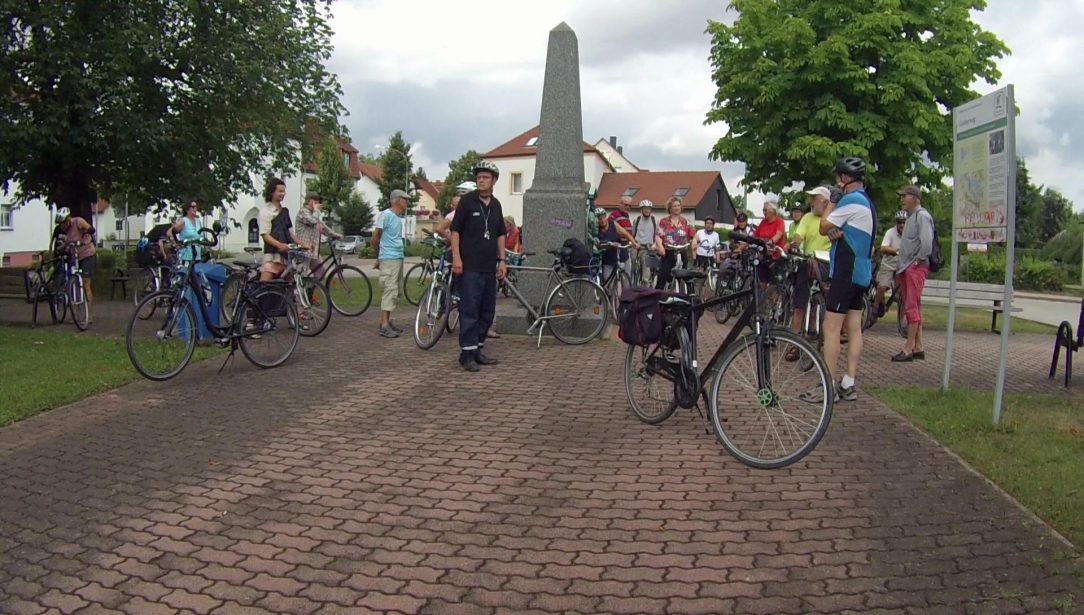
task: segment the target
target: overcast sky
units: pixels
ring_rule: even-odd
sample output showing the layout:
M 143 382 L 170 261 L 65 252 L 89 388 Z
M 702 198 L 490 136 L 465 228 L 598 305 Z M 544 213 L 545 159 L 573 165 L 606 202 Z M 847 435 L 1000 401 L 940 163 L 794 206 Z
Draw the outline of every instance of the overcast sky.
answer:
M 741 164 L 709 161 L 707 153 L 724 132 L 723 125 L 702 125 L 716 88 L 710 79 L 708 20 L 733 20 L 735 16 L 721 0 L 687 0 L 676 4 L 651 0 L 537 1 L 507 0 L 484 5 L 453 0 L 339 0 L 334 6 L 335 51 L 330 64 L 344 87 L 345 123 L 357 148 L 372 153 L 397 129 L 414 145 L 414 162 L 424 167 L 431 179 L 443 179 L 449 162 L 470 148 L 485 152 L 538 123 L 548 31 L 564 20 L 575 30 L 579 41 L 584 139 L 590 142 L 615 135 L 630 159 L 640 167 L 655 170 L 720 170 L 731 193 L 740 193 Z M 1059 189 L 1082 210 L 1084 201 L 1084 84 L 1075 65 L 1084 55 L 1084 37 L 1079 37 L 1079 25 L 1084 22 L 1084 0 L 991 0 L 986 11 L 975 16 L 979 24 L 998 35 L 1014 52 L 1001 61 L 1002 84 L 1015 83 L 1020 114 L 1017 124 L 1019 154 L 1027 159 L 1034 182 Z M 974 87 L 982 94 L 997 88 L 981 82 Z

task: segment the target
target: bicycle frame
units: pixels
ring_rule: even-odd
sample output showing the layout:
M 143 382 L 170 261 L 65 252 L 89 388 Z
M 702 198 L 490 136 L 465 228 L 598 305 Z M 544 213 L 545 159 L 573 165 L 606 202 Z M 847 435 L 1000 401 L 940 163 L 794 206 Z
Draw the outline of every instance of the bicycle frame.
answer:
M 540 313 L 540 309 L 544 309 L 545 299 L 539 309 L 534 308 L 518 289 L 515 284 L 506 276 L 505 285 L 522 307 L 526 309 L 533 321 L 526 331 L 526 335 L 533 335 L 537 329 L 538 338 L 536 347 L 540 347 L 542 335 L 546 325 L 550 320 L 566 319 L 575 316 L 575 314 L 558 314 L 545 316 Z M 522 272 L 524 271 L 548 273 L 547 286 L 549 290 L 547 297 L 552 293 L 554 288 L 562 286 L 565 280 L 559 273 L 561 263 L 558 258 L 551 268 L 528 266 L 507 266 L 508 271 Z
M 240 300 L 235 303 L 229 325 L 224 326 L 212 324 L 209 314 L 209 309 L 203 291 L 194 274 L 194 263 L 190 261 L 182 264 L 177 270 L 178 278 L 174 291 L 173 300 L 175 305 L 179 305 L 184 301 L 192 302 L 184 297 L 186 290 L 191 289 L 193 294 L 196 298 L 196 303 L 207 329 L 219 343 L 226 343 L 244 337 L 259 335 L 262 331 L 255 330 L 248 332 L 243 331 L 244 315 L 241 313 L 246 302 Z M 252 302 L 252 306 L 258 311 L 260 316 L 266 320 L 267 316 L 257 302 Z M 250 286 L 246 284 L 241 289 L 242 296 L 251 296 Z M 182 311 L 177 309 L 171 317 L 177 318 Z M 166 321 L 169 325 L 168 329 L 172 329 L 172 322 Z

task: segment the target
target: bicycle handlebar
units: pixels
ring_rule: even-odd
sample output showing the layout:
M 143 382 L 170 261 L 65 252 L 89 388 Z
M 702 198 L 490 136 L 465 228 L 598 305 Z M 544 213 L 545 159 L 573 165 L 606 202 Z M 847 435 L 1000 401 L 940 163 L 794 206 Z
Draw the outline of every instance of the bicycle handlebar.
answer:
M 596 245 L 600 248 L 609 249 L 619 249 L 628 250 L 632 246 L 624 244 L 612 242 L 600 242 Z

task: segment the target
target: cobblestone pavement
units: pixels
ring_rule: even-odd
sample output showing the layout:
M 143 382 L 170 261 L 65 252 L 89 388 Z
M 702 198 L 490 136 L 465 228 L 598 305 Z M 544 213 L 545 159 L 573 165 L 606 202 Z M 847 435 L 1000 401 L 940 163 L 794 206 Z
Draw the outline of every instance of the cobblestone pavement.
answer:
M 695 412 L 681 412 L 658 428 L 640 424 L 627 413 L 622 384 L 624 346 L 612 340 L 577 348 L 507 336 L 490 344 L 501 365 L 470 376 L 454 369 L 454 340 L 443 339 L 432 352 L 417 351 L 409 338 L 387 341 L 375 335 L 375 314 L 356 321 L 335 317 L 324 337 L 304 340 L 286 367 L 262 372 L 239 357 L 217 376 L 218 361 L 196 365 L 169 383 L 142 382 L 0 429 L 0 613 L 626 613 L 1017 613 L 1082 612 L 1084 575 L 1062 542 L 897 415 L 863 394 L 857 403 L 840 405 L 824 442 L 804 462 L 780 471 L 752 471 L 724 453 Z M 938 341 L 930 339 L 930 361 L 902 367 L 887 362 L 898 341 L 874 330 L 867 369 L 859 380 L 924 385 L 939 382 Z M 1015 336 L 1009 383 L 1026 391 L 1044 383 L 1049 340 Z M 956 381 L 983 384 L 996 336 L 968 336 Z M 1037 377 L 1023 359 L 1039 350 Z

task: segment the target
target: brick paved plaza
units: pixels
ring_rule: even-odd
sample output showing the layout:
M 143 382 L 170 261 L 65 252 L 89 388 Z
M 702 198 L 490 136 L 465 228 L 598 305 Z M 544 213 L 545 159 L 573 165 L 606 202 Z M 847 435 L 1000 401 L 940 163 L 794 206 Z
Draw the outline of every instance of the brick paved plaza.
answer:
M 471 376 L 454 369 L 454 339 L 443 339 L 432 352 L 418 351 L 408 337 L 389 341 L 376 337 L 374 313 L 353 321 L 336 316 L 324 337 L 304 340 L 286 368 L 260 372 L 239 356 L 218 376 L 219 360 L 191 367 L 172 383 L 139 383 L 0 429 L 0 613 L 618 613 L 1080 613 L 1084 600 L 1080 570 L 1064 543 L 903 419 L 864 393 L 856 404 L 840 404 L 821 447 L 796 466 L 777 471 L 753 471 L 726 455 L 694 411 L 682 411 L 659 427 L 644 426 L 628 415 L 622 382 L 624 346 L 611 340 L 577 348 L 507 336 L 490 347 L 502 364 Z M 872 335 L 860 384 L 938 384 L 944 337 L 931 335 L 928 361 L 900 367 L 887 361 L 900 345 L 884 328 Z M 1012 390 L 1059 390 L 1044 379 L 1051 345 L 1047 337 L 1013 336 L 1009 381 Z M 991 387 L 998 339 L 987 334 L 960 335 L 956 382 Z

